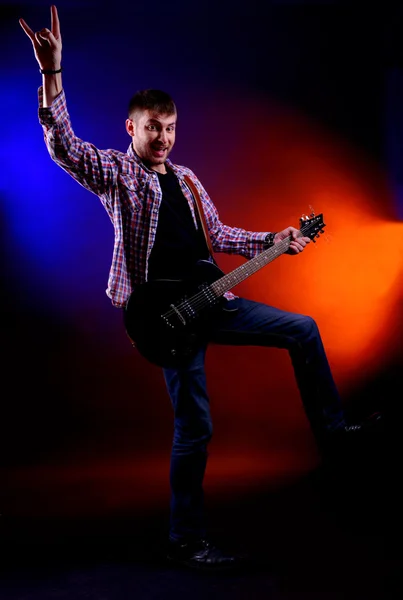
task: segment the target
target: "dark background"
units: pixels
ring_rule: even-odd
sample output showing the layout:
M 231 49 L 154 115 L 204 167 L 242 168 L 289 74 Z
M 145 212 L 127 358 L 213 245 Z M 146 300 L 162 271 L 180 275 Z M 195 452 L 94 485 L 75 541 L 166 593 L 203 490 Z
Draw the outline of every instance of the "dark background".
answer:
M 359 416 L 381 407 L 397 425 L 401 416 L 402 319 L 401 314 L 402 231 L 403 86 L 402 7 L 394 3 L 336 2 L 183 2 L 61 2 L 57 3 L 63 39 L 63 81 L 75 133 L 99 147 L 126 150 L 130 141 L 124 129 L 127 101 L 138 88 L 155 87 L 167 90 L 175 98 L 179 113 L 177 141 L 172 159 L 193 168 L 216 203 L 225 222 L 257 230 L 277 230 L 289 224 L 309 200 L 309 188 L 296 197 L 298 164 L 305 168 L 304 151 L 311 161 L 310 186 L 318 179 L 324 191 L 338 180 L 354 184 L 342 207 L 327 198 L 325 206 L 333 235 L 355 235 L 360 226 L 368 226 L 368 234 L 355 242 L 353 255 L 334 255 L 324 243 L 315 254 L 319 269 L 309 285 L 321 300 L 288 292 L 297 267 L 286 262 L 273 269 L 279 285 L 259 275 L 245 290 L 249 295 L 313 314 L 320 323 L 334 371 L 349 410 Z M 172 433 L 172 415 L 160 371 L 137 356 L 125 337 L 120 312 L 112 307 L 105 291 L 113 243 L 113 230 L 98 200 L 53 164 L 47 152 L 37 118 L 37 89 L 41 81 L 30 43 L 17 22 L 22 16 L 35 31 L 50 24 L 50 8 L 46 2 L 1 3 L 2 134 L 0 187 L 1 209 L 2 357 L 3 375 L 0 433 L 1 492 L 0 501 L 4 530 L 12 537 L 28 519 L 35 532 L 36 519 L 67 518 L 82 526 L 82 519 L 128 516 L 138 518 L 167 513 L 169 452 Z M 264 354 L 256 349 L 213 348 L 207 362 L 216 428 L 206 485 L 211 502 L 251 502 L 261 490 L 284 494 L 290 485 L 313 473 L 321 463 L 294 385 L 287 357 L 275 351 Z M 360 217 L 338 227 L 338 214 L 347 208 Z M 330 310 L 349 315 L 332 329 Z M 379 293 L 374 301 L 366 286 L 369 281 Z M 321 276 L 330 289 L 316 293 Z M 334 261 L 321 266 L 319 251 Z M 348 337 L 359 320 L 361 328 L 350 341 Z M 223 268 L 239 264 L 220 257 Z M 357 284 L 345 295 L 346 279 Z

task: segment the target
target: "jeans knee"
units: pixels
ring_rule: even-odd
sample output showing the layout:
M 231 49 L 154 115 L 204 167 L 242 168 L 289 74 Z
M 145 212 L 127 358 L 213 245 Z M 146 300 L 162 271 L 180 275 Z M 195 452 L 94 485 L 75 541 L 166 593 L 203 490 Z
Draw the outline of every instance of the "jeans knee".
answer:
M 310 340 L 316 338 L 319 334 L 319 330 L 316 321 L 312 317 L 308 316 L 303 316 L 300 324 L 305 340 Z
M 205 451 L 213 435 L 213 429 L 211 420 L 201 419 L 194 422 L 175 422 L 174 435 L 174 449 L 182 454 L 189 454 L 201 451 Z

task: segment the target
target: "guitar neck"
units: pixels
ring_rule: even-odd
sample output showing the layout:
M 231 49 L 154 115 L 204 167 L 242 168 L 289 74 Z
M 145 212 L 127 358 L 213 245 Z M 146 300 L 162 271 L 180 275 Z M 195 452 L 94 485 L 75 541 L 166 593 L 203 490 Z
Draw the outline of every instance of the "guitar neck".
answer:
M 225 293 L 280 256 L 286 252 L 289 248 L 291 240 L 291 235 L 283 240 L 275 244 L 271 247 L 267 249 L 229 273 L 220 278 L 209 286 L 215 294 L 217 296 L 221 296 Z

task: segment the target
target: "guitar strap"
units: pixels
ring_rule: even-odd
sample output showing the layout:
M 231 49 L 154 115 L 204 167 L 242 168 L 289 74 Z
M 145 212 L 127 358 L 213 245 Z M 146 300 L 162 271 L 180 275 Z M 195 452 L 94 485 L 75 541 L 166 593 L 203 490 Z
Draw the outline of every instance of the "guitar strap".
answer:
M 195 200 L 195 201 L 199 216 L 199 219 L 203 229 L 204 236 L 211 256 L 213 259 L 214 253 L 209 235 L 205 217 L 200 196 L 198 191 L 195 185 L 188 175 L 184 175 L 184 179 L 186 183 L 190 189 Z

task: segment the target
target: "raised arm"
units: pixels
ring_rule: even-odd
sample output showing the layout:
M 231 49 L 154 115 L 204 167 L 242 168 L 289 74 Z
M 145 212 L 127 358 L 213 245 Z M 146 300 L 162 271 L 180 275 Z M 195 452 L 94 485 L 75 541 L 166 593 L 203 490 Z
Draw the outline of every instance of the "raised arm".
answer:
M 48 108 L 62 89 L 61 61 L 62 49 L 62 41 L 60 31 L 60 25 L 56 6 L 51 5 L 51 29 L 44 28 L 34 33 L 34 32 L 22 18 L 19 21 L 22 28 L 30 39 L 34 50 L 35 57 L 39 65 L 43 80 L 43 106 Z

